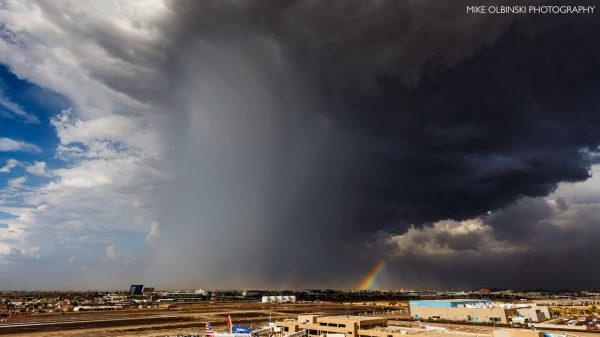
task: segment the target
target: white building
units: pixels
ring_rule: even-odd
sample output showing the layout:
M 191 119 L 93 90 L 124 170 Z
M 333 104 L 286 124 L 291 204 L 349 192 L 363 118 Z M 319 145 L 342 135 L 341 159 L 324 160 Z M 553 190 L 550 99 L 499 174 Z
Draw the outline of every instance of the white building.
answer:
M 290 296 L 262 296 L 262 303 L 295 303 L 296 301 L 296 296 L 292 295 Z

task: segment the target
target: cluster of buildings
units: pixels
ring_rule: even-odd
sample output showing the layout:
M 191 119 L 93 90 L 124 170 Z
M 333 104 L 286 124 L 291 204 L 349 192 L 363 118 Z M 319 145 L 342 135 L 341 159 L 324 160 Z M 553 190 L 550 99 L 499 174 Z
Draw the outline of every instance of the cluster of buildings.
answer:
M 225 291 L 208 291 L 203 289 L 199 289 L 192 291 L 157 291 L 152 287 L 146 287 L 140 284 L 130 285 L 129 296 L 139 299 L 145 299 L 152 303 L 162 304 L 179 303 L 195 303 L 209 301 L 236 300 L 247 300 L 252 301 L 259 300 L 263 303 L 296 303 L 296 295 L 281 294 L 275 295 L 268 291 L 266 293 L 269 295 L 263 295 L 266 292 L 244 290 L 242 291 L 231 290 Z
M 495 330 L 493 334 L 477 334 L 462 332 L 450 331 L 446 328 L 434 326 L 424 326 L 417 328 L 389 325 L 387 318 L 379 317 L 357 316 L 330 316 L 308 315 L 301 315 L 296 319 L 288 319 L 275 322 L 276 330 L 282 336 L 327 337 L 408 337 L 405 335 L 417 335 L 431 337 L 446 337 L 451 334 L 457 337 L 471 337 L 475 335 L 482 337 L 566 337 L 563 335 L 553 335 L 539 331 L 512 329 L 503 329 Z
M 525 325 L 529 323 L 534 323 L 546 321 L 552 318 L 552 314 L 550 308 L 546 306 L 539 306 L 534 303 L 503 303 L 493 302 L 487 299 L 476 300 L 470 299 L 449 299 L 447 300 L 415 300 L 409 301 L 410 315 L 417 320 L 432 320 L 455 321 L 500 324 Z
M 331 337 L 398 337 L 402 334 L 406 334 L 406 328 L 403 333 L 399 330 L 395 333 L 392 328 L 387 327 L 388 320 L 386 318 L 362 316 L 330 316 L 308 315 L 301 315 L 296 319 L 288 319 L 276 322 L 276 329 L 284 334 L 291 334 L 304 331 L 307 337 L 320 337 L 324 335 Z
M 192 291 L 155 291 L 155 287 L 146 287 L 140 284 L 130 285 L 129 296 L 139 303 L 144 304 L 161 304 L 184 303 L 193 303 L 204 302 L 209 299 L 209 293 L 203 289 L 199 289 Z
M 546 325 L 549 327 L 557 329 L 563 328 L 567 328 L 571 330 L 587 330 L 596 331 L 600 330 L 600 319 L 595 315 L 583 315 L 577 316 L 567 315 L 566 317 L 562 317 L 553 322 L 552 326 Z
M 98 310 L 115 310 L 135 305 L 126 295 L 114 293 L 91 292 L 54 294 L 6 292 L 0 295 L 0 315 L 16 315 L 38 313 L 64 312 Z
M 12 315 L 39 313 L 116 310 L 126 308 L 165 307 L 169 307 L 176 304 L 195 303 L 211 301 L 238 300 L 259 301 L 266 303 L 296 303 L 296 295 L 288 295 L 289 292 L 271 292 L 227 290 L 223 291 L 208 291 L 201 289 L 189 291 L 158 291 L 153 287 L 149 287 L 142 284 L 132 284 L 128 291 L 116 292 L 98 292 L 94 291 L 84 292 L 14 292 L 10 291 L 0 292 L 0 320 Z
M 559 337 L 571 336 L 576 337 L 572 334 L 550 333 L 535 329 L 508 329 L 504 328 L 494 329 L 492 333 L 479 333 L 455 331 L 450 331 L 445 327 L 423 325 L 419 328 L 388 325 L 388 318 L 361 316 L 335 316 L 301 315 L 296 319 L 286 319 L 275 323 L 275 331 L 282 336 L 324 337 L 408 337 L 405 335 L 418 335 L 430 337 L 446 337 L 450 335 L 457 337 Z M 468 303 L 461 303 L 454 301 L 455 303 L 425 304 L 418 307 L 425 308 L 447 308 L 442 310 L 466 309 L 465 305 L 473 305 L 479 309 L 483 310 L 494 308 L 490 302 Z M 503 308 L 499 305 L 497 308 L 513 313 L 526 307 L 510 308 Z M 487 314 L 474 312 L 482 317 Z M 497 313 L 490 313 L 491 317 L 496 317 Z

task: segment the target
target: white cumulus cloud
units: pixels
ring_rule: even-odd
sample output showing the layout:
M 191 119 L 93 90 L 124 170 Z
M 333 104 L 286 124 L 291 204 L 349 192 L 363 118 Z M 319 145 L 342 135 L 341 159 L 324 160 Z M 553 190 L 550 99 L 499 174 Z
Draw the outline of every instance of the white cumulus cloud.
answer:
M 44 176 L 49 175 L 49 172 L 48 172 L 46 163 L 43 161 L 35 161 L 34 163 L 26 167 L 25 170 L 29 173 L 36 175 L 40 175 Z
M 4 137 L 0 137 L 0 152 L 16 152 L 20 151 L 27 152 L 41 152 L 41 149 L 37 146 L 33 144 L 27 142 Z
M 4 166 L 0 168 L 0 172 L 3 173 L 8 173 L 19 164 L 19 163 L 20 162 L 15 159 L 9 159 Z

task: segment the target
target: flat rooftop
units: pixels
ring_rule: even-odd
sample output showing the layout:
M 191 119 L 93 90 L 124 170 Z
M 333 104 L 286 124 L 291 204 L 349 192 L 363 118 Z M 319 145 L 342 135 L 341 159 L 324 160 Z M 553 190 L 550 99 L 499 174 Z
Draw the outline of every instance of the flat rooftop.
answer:
M 387 320 L 386 318 L 372 316 L 344 315 L 335 315 L 333 316 L 318 316 L 317 319 L 318 322 L 335 321 L 341 321 L 339 320 L 348 321 L 352 321 L 357 322 L 366 321 Z
M 488 304 L 492 302 L 487 299 L 447 299 L 445 300 L 412 300 L 408 302 L 411 307 L 421 306 L 419 307 L 455 307 L 460 305 L 471 304 Z

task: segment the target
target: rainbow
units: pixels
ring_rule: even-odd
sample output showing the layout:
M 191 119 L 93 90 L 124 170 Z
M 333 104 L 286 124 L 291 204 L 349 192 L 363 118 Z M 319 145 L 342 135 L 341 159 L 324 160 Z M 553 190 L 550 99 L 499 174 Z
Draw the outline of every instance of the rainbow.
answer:
M 386 260 L 380 260 L 373 268 L 362 280 L 359 284 L 357 288 L 359 289 L 357 290 L 367 290 L 371 288 L 375 284 L 379 277 L 385 269 L 386 264 Z

